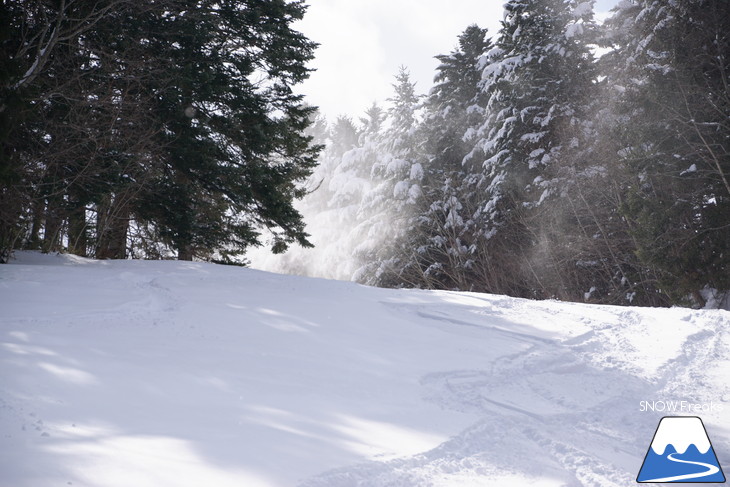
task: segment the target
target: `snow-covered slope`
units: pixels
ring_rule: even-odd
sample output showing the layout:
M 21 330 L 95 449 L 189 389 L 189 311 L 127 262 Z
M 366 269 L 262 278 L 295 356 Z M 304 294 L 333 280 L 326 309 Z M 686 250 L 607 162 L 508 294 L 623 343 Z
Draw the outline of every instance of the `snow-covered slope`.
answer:
M 95 487 L 276 486 L 522 486 L 620 486 L 633 484 L 660 417 L 668 412 L 641 412 L 640 401 L 682 400 L 716 406 L 701 415 L 721 464 L 730 464 L 730 312 L 624 308 L 521 300 L 491 295 L 368 288 L 349 283 L 277 275 L 245 269 L 197 263 L 89 260 L 20 252 L 12 265 L 0 266 L 0 487 L 91 486 Z

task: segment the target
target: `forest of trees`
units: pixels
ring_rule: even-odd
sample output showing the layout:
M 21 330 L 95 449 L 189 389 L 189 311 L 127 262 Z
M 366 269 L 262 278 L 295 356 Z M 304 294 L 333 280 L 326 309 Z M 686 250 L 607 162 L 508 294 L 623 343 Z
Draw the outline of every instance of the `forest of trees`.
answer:
M 730 2 L 723 0 L 622 0 L 605 23 L 595 23 L 591 0 L 507 0 L 501 29 L 493 35 L 473 24 L 460 35 L 455 51 L 441 56 L 433 86 L 426 96 L 419 95 L 405 67 L 397 74 L 387 106 L 372 105 L 358 122 L 344 115 L 329 124 L 290 89 L 305 78 L 315 45 L 289 26 L 306 11 L 300 1 L 79 0 L 2 2 L 0 89 L 0 248 L 5 258 L 12 248 L 59 250 L 100 258 L 181 258 L 233 262 L 268 231 L 278 253 L 293 243 L 310 246 L 305 223 L 320 230 L 317 255 L 293 251 L 280 262 L 290 271 L 344 278 L 378 286 L 477 291 L 528 297 L 617 304 L 704 306 L 707 299 L 730 290 Z
M 315 165 L 319 150 L 304 133 L 313 111 L 291 87 L 306 78 L 316 45 L 290 27 L 306 10 L 302 1 L 270 0 L 93 0 L 14 0 L 0 3 L 0 248 L 4 259 L 12 248 L 59 250 L 99 258 L 193 258 L 230 262 L 259 240 L 262 229 L 271 232 L 274 250 L 282 251 L 292 242 L 309 245 L 302 218 L 291 202 L 304 194 L 299 187 Z
M 494 37 L 474 24 L 461 33 L 457 50 L 437 57 L 441 63 L 428 96 L 418 96 L 405 68 L 396 75 L 393 94 L 386 108 L 372 107 L 359 123 L 343 115 L 330 125 L 319 118 L 314 135 L 328 146 L 310 182 L 315 191 L 304 199 L 302 210 L 318 228 L 327 229 L 318 253 L 294 252 L 278 265 L 283 270 L 348 279 L 379 286 L 482 291 L 523 297 L 655 306 L 680 305 L 700 306 L 730 290 L 730 92 L 728 88 L 730 53 L 730 3 L 716 0 L 656 1 L 622 1 L 603 25 L 593 20 L 592 2 L 572 0 L 508 0 L 501 29 Z

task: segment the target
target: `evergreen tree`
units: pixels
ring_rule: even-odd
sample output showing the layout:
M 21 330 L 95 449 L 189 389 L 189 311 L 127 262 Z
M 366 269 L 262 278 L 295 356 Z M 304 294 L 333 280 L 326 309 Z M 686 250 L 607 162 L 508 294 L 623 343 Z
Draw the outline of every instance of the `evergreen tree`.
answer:
M 404 285 L 402 271 L 413 251 L 410 239 L 413 234 L 415 205 L 422 194 L 420 183 L 423 176 L 423 169 L 420 161 L 417 129 L 420 98 L 407 70 L 402 66 L 393 85 L 394 95 L 389 100 L 391 105 L 388 111 L 387 128 L 376 145 L 376 156 L 370 172 L 371 190 L 364 195 L 360 208 L 358 232 L 364 237 L 364 241 L 355 251 L 361 266 L 356 272 L 356 279 L 370 284 L 393 287 Z M 370 125 L 377 125 L 374 120 Z
M 158 237 L 177 249 L 179 259 L 188 259 L 196 255 L 207 257 L 215 249 L 223 254 L 236 253 L 257 242 L 259 228 L 266 228 L 274 234 L 274 250 L 282 252 L 291 241 L 308 246 L 301 216 L 292 208 L 292 199 L 304 193 L 294 185 L 306 177 L 314 163 L 316 154 L 302 132 L 308 125 L 311 108 L 304 106 L 301 95 L 292 94 L 291 86 L 307 77 L 306 61 L 312 58 L 313 44 L 290 28 L 290 23 L 302 17 L 305 8 L 302 2 L 197 2 L 195 6 L 182 4 L 178 10 L 156 18 L 149 31 L 162 33 L 151 40 L 151 47 L 164 58 L 172 71 L 174 83 L 159 86 L 159 103 L 157 109 L 165 123 L 160 142 L 167 149 L 165 171 L 142 197 L 139 219 L 155 222 Z M 181 33 L 173 37 L 170 32 Z
M 18 212 L 14 215 L 4 214 L 1 223 L 3 235 L 10 229 L 17 234 L 11 246 L 42 247 L 44 251 L 59 250 L 64 242 L 71 251 L 84 255 L 93 246 L 86 241 L 92 226 L 86 215 L 86 206 L 100 203 L 107 192 L 124 193 L 132 179 L 140 180 L 140 174 L 128 173 L 131 159 L 144 159 L 154 150 L 149 138 L 155 130 L 148 121 L 149 101 L 140 85 L 144 82 L 145 60 L 138 57 L 139 37 L 129 31 L 133 18 L 140 22 L 151 11 L 132 2 L 110 0 L 103 2 L 20 2 L 17 10 L 11 8 L 11 40 L 2 44 L 16 65 L 3 85 L 2 116 L 10 128 L 3 142 L 3 166 L 8 179 L 3 181 L 3 195 L 15 194 Z M 107 235 L 103 228 L 96 228 L 100 240 Z M 123 253 L 126 242 L 123 238 L 120 246 Z
M 424 162 L 423 195 L 419 202 L 415 241 L 416 251 L 410 264 L 410 281 L 420 287 L 456 289 L 471 289 L 470 274 L 475 250 L 471 236 L 475 231 L 471 216 L 475 210 L 475 201 L 467 193 L 467 172 L 461 162 L 471 149 L 466 134 L 470 126 L 478 122 L 484 114 L 484 104 L 480 97 L 481 70 L 480 61 L 492 47 L 486 30 L 472 24 L 459 37 L 459 47 L 450 54 L 435 56 L 440 61 L 434 83 L 425 105 L 426 113 L 420 136 L 423 141 Z
M 655 271 L 658 277 L 657 286 L 675 302 L 683 302 L 686 296 L 693 295 L 696 306 L 705 304 L 700 290 L 706 286 L 720 290 L 730 289 L 730 140 L 730 103 L 727 86 L 730 45 L 730 6 L 725 2 L 709 0 L 694 0 L 683 2 L 644 1 L 624 2 L 610 21 L 609 35 L 617 48 L 607 57 L 609 81 L 617 88 L 616 103 L 624 125 L 630 129 L 621 131 L 616 135 L 623 144 L 618 156 L 633 178 L 622 208 L 637 244 L 637 253 L 644 264 Z
M 293 200 L 304 194 L 301 184 L 311 171 L 318 149 L 305 134 L 312 110 L 290 88 L 308 75 L 307 63 L 315 45 L 290 27 L 306 9 L 301 1 L 192 2 L 185 0 L 165 0 L 148 5 L 119 0 L 100 2 L 61 2 L 58 6 L 27 0 L 24 9 L 12 9 L 11 31 L 18 38 L 3 46 L 20 60 L 3 83 L 2 118 L 12 117 L 13 132 L 4 136 L 3 164 L 9 176 L 3 178 L 3 198 L 14 193 L 17 210 L 2 216 L 3 246 L 16 245 L 3 236 L 14 233 L 31 246 L 43 233 L 46 251 L 64 246 L 78 254 L 94 248 L 97 257 L 124 258 L 129 243 L 146 242 L 142 256 L 159 256 L 169 248 L 180 258 L 227 259 L 260 241 L 259 231 L 267 227 L 273 234 L 275 250 L 280 251 L 293 242 L 309 245 L 301 216 L 293 207 Z M 20 98 L 25 120 L 5 109 Z M 29 138 L 31 150 L 15 150 L 21 136 Z
M 488 98 L 485 122 L 473 131 L 483 135 L 465 161 L 479 177 L 476 181 L 477 191 L 482 194 L 483 205 L 478 212 L 482 269 L 483 286 L 488 290 L 532 297 L 538 292 L 532 281 L 531 270 L 517 266 L 528 257 L 536 243 L 530 225 L 531 213 L 556 193 L 553 167 L 581 143 L 580 135 L 586 99 L 596 78 L 593 59 L 586 41 L 592 30 L 592 2 L 579 2 L 572 0 L 539 0 L 531 2 L 516 0 L 505 3 L 505 16 L 496 45 L 485 61 L 483 91 Z
M 331 129 L 332 133 L 331 138 L 331 149 L 335 157 L 340 157 L 346 152 L 358 146 L 359 132 L 357 128 L 350 117 L 346 116 L 338 116 L 335 122 Z

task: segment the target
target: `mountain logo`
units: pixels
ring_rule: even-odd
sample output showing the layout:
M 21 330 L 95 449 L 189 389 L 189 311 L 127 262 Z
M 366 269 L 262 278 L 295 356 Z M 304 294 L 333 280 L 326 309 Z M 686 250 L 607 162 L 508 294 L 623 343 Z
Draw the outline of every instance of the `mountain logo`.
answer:
M 661 419 L 648 450 L 641 468 L 636 480 L 640 483 L 663 483 L 676 482 L 699 483 L 724 483 L 726 480 L 701 419 L 695 416 L 666 416 Z

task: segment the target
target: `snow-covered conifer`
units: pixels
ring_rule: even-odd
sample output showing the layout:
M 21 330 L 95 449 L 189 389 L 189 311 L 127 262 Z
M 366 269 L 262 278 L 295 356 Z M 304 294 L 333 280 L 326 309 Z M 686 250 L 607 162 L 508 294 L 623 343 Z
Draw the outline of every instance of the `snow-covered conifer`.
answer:
M 470 269 L 473 263 L 474 248 L 470 241 L 475 228 L 471 216 L 475 208 L 474 196 L 469 194 L 467 180 L 468 174 L 461 162 L 470 149 L 468 139 L 463 138 L 468 128 L 483 117 L 483 106 L 479 104 L 481 75 L 479 60 L 492 48 L 486 30 L 471 24 L 459 37 L 458 47 L 449 54 L 435 56 L 440 61 L 434 83 L 425 104 L 425 115 L 421 130 L 424 154 L 422 187 L 424 196 L 419 203 L 415 234 L 412 239 L 415 251 L 409 269 L 410 280 L 420 287 L 471 289 Z
M 529 220 L 537 208 L 559 194 L 554 169 L 581 145 L 586 103 L 596 78 L 593 59 L 588 43 L 594 28 L 592 20 L 592 3 L 573 0 L 512 0 L 505 3 L 505 16 L 494 49 L 483 58 L 482 89 L 487 101 L 483 121 L 468 133 L 475 141 L 474 148 L 465 158 L 465 164 L 475 175 L 475 190 L 482 200 L 477 213 L 483 259 L 490 260 L 483 264 L 485 276 L 490 276 L 485 283 L 495 291 L 530 295 L 533 291 L 528 283 L 530 271 L 515 267 L 531 250 L 535 243 Z
M 403 286 L 401 275 L 412 250 L 408 242 L 413 233 L 415 205 L 422 195 L 421 182 L 423 178 L 423 168 L 420 160 L 418 132 L 420 98 L 406 68 L 402 66 L 393 85 L 394 93 L 391 98 L 386 121 L 387 128 L 378 139 L 375 145 L 375 157 L 370 176 L 372 187 L 364 196 L 360 207 L 358 232 L 363 241 L 356 249 L 356 256 L 361 264 L 355 276 L 358 281 L 387 286 Z M 374 119 L 370 126 L 380 126 Z M 378 113 L 371 113 L 371 118 Z
M 618 157 L 633 178 L 622 208 L 638 246 L 637 253 L 643 262 L 658 275 L 658 285 L 677 302 L 693 294 L 696 305 L 705 303 L 699 291 L 706 286 L 718 289 L 730 289 L 730 138 L 730 100 L 728 93 L 730 42 L 730 3 L 710 0 L 673 1 L 643 0 L 621 2 L 609 25 L 608 37 L 615 49 L 606 56 L 608 81 L 614 89 L 614 101 L 623 126 L 631 128 L 615 133 L 621 142 Z

